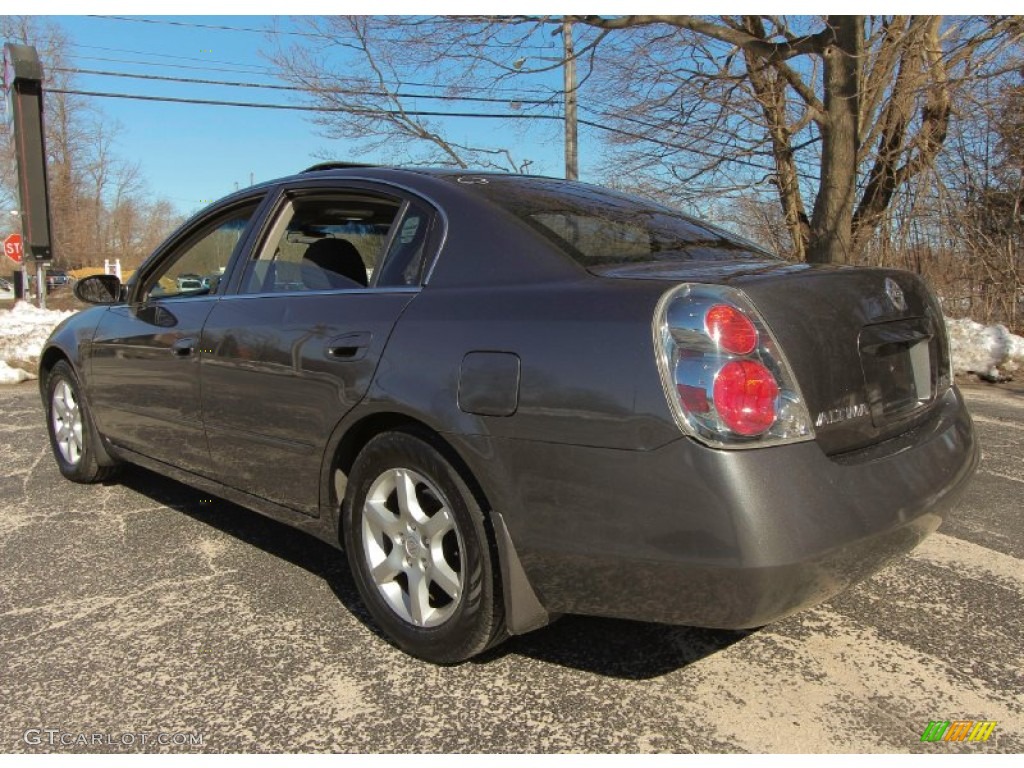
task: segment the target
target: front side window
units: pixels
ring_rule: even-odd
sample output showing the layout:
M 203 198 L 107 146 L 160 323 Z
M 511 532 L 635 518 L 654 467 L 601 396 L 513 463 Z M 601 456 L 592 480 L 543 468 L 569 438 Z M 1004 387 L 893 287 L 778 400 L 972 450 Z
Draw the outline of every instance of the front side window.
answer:
M 401 207 L 399 201 L 373 195 L 361 194 L 297 197 L 288 201 L 278 216 L 263 247 L 247 268 L 242 284 L 242 293 L 266 293 L 361 289 L 371 284 L 379 267 L 383 262 L 392 227 Z
M 191 238 L 172 255 L 167 264 L 147 279 L 146 298 L 190 297 L 216 293 L 234 251 L 256 209 L 256 203 L 234 211 L 226 217 L 209 226 L 196 237 Z

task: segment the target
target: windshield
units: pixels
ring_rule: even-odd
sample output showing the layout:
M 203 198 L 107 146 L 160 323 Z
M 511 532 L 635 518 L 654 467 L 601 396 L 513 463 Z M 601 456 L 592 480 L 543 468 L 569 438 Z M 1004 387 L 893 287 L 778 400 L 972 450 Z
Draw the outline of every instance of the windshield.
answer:
M 535 177 L 486 176 L 487 182 L 474 184 L 475 190 L 521 219 L 557 245 L 584 267 L 636 263 L 692 261 L 759 261 L 778 258 L 745 239 L 651 201 L 582 183 Z

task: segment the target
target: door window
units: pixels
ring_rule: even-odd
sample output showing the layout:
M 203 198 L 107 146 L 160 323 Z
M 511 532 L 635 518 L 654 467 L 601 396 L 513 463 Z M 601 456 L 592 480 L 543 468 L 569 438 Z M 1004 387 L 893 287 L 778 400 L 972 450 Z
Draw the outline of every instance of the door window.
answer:
M 266 293 L 361 289 L 371 284 L 384 255 L 392 228 L 401 207 L 400 201 L 367 194 L 299 197 L 288 201 L 272 228 L 264 246 L 247 268 L 241 287 L 242 293 Z
M 376 283 L 379 286 L 417 286 L 422 282 L 425 263 L 425 257 L 428 252 L 428 239 L 432 217 L 430 211 L 419 203 L 411 202 L 406 209 L 392 239 L 386 259 Z
M 147 286 L 144 294 L 147 298 L 188 297 L 215 294 L 233 253 L 257 207 L 255 203 L 238 209 L 202 230 L 196 237 L 191 238 L 174 253 L 161 268 L 147 278 Z

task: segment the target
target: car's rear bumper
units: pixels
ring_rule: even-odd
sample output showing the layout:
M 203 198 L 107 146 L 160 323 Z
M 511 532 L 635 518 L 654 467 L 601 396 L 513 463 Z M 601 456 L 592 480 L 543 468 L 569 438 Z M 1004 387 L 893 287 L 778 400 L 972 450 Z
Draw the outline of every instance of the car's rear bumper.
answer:
M 685 438 L 653 451 L 639 452 L 530 444 L 502 446 L 507 472 L 517 479 L 514 498 L 502 498 L 509 531 L 531 586 L 546 609 L 553 613 L 581 613 L 722 628 L 760 626 L 826 599 L 878 570 L 893 557 L 908 551 L 938 525 L 978 462 L 978 448 L 969 416 L 958 391 L 953 389 L 937 404 L 927 422 L 908 433 L 871 448 L 838 457 L 828 457 L 812 442 L 747 451 L 713 451 Z

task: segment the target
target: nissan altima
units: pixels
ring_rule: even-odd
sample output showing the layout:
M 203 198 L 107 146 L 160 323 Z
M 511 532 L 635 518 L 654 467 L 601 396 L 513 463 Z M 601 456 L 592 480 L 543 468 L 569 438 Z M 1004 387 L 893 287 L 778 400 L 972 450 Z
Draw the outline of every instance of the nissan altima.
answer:
M 123 287 L 112 275 L 87 278 L 75 286 L 78 297 L 95 305 L 55 328 L 41 356 L 40 385 L 54 457 L 66 479 L 86 483 L 108 480 L 125 464 L 141 465 L 304 530 L 343 551 L 371 618 L 394 644 L 414 655 L 440 664 L 462 662 L 505 639 L 574 613 L 721 628 L 754 628 L 823 601 L 905 553 L 936 528 L 976 466 L 978 450 L 970 418 L 952 377 L 940 304 L 918 276 L 903 271 L 789 263 L 724 230 L 653 202 L 582 183 L 542 177 L 328 164 L 234 193 L 197 214 L 158 248 Z

